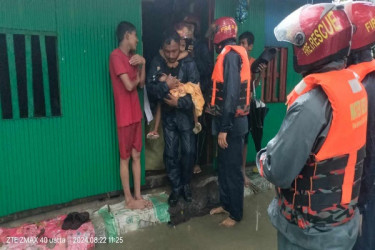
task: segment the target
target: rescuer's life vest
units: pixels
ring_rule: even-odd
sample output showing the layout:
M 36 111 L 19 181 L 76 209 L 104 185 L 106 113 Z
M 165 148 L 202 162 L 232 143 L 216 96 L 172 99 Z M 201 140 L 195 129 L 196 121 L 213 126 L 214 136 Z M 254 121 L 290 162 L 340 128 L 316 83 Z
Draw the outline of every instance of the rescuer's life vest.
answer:
M 319 86 L 325 92 L 332 107 L 332 121 L 327 135 L 321 147 L 316 149 L 317 153 L 311 153 L 303 169 L 294 181 L 289 189 L 277 189 L 282 214 L 289 221 L 296 224 L 301 228 L 306 228 L 313 225 L 326 225 L 337 226 L 350 220 L 353 216 L 357 204 L 361 181 L 363 161 L 365 156 L 366 130 L 367 124 L 367 93 L 357 77 L 351 70 L 345 69 L 341 70 L 308 75 L 300 82 L 288 96 L 288 110 L 298 97 Z
M 349 69 L 355 72 L 359 77 L 359 81 L 361 81 L 361 83 L 366 76 L 367 75 L 372 72 L 375 71 L 375 60 L 373 60 L 369 62 L 364 62 L 357 64 L 349 66 L 348 69 Z
M 223 105 L 224 65 L 224 59 L 226 54 L 232 50 L 233 50 L 241 56 L 242 65 L 240 74 L 241 78 L 240 97 L 236 111 L 235 116 L 244 116 L 248 114 L 250 109 L 250 84 L 251 80 L 250 67 L 247 52 L 243 47 L 234 45 L 227 45 L 218 56 L 217 59 L 212 76 L 213 85 L 212 86 L 212 90 L 208 104 L 206 110 L 206 112 L 216 116 L 222 115 Z M 232 84 L 231 82 L 226 84 Z

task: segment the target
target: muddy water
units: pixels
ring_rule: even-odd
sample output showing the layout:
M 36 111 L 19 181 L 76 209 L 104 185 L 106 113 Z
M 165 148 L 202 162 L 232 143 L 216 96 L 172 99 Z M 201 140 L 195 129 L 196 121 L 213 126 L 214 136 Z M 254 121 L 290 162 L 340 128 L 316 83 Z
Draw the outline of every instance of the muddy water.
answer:
M 233 228 L 224 228 L 217 225 L 226 217 L 223 215 L 217 215 L 213 216 L 207 215 L 202 217 L 194 218 L 189 221 L 174 227 L 170 227 L 164 224 L 151 227 L 135 232 L 129 233 L 123 236 L 124 244 L 97 245 L 96 249 L 129 249 L 133 250 L 144 249 L 148 250 L 155 249 L 174 249 L 178 250 L 191 249 L 197 250 L 202 249 L 206 250 L 211 249 L 220 250 L 218 249 L 239 250 L 245 249 L 252 250 L 270 250 L 277 249 L 277 233 L 270 223 L 268 217 L 266 210 L 270 201 L 274 195 L 274 191 L 270 190 L 257 195 L 245 198 L 244 207 L 244 217 L 242 221 Z M 257 221 L 257 210 L 258 212 L 258 224 Z

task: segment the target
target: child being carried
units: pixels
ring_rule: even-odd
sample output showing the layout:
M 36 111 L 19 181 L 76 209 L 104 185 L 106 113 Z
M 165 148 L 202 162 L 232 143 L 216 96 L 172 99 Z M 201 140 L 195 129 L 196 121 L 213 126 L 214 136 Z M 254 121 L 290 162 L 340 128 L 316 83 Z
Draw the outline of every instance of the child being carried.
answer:
M 184 84 L 180 82 L 178 88 L 172 89 L 170 90 L 170 94 L 177 98 L 185 96 L 186 94 L 190 94 L 195 108 L 193 109 L 194 121 L 195 125 L 193 131 L 194 134 L 198 134 L 202 130 L 202 126 L 198 121 L 198 117 L 202 115 L 203 108 L 204 104 L 204 100 L 203 95 L 200 88 L 199 83 L 197 84 L 190 82 Z M 147 139 L 157 139 L 161 136 L 157 133 L 160 124 L 161 114 L 161 103 L 158 102 L 155 117 L 155 126 L 153 130 L 147 134 Z M 159 82 L 165 82 L 168 76 L 166 74 L 162 74 L 159 78 Z

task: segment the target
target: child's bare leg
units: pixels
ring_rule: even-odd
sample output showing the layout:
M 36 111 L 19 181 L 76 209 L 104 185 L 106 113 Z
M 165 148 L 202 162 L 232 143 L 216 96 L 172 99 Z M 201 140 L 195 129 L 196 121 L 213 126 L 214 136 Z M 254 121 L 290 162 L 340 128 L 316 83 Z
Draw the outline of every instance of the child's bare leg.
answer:
M 193 133 L 197 134 L 202 130 L 202 126 L 201 125 L 198 121 L 198 117 L 196 113 L 196 111 L 194 108 L 193 112 L 194 126 Z
M 194 118 L 194 122 L 195 126 L 193 130 L 194 133 L 197 134 L 202 130 L 201 125 L 198 121 L 198 117 L 196 113 L 196 111 L 194 108 L 193 114 Z M 194 166 L 193 171 L 194 174 L 198 174 L 202 172 L 202 171 L 199 165 L 198 164 L 197 162 Z M 199 154 L 199 152 L 196 153 Z M 197 150 L 199 150 L 198 148 Z
M 158 103 L 157 106 L 157 108 L 155 116 L 155 126 L 153 131 L 158 132 L 161 118 L 161 103 Z
M 151 202 L 144 200 L 142 196 L 141 195 L 141 170 L 140 157 L 141 153 L 137 151 L 137 150 L 133 148 L 132 151 L 132 170 L 133 174 L 134 192 L 134 198 L 138 201 L 142 201 L 144 206 L 148 208 L 151 204 L 152 206 Z
M 120 159 L 120 175 L 123 188 L 124 192 L 126 207 L 130 209 L 141 209 L 145 208 L 145 205 L 141 202 L 135 200 L 132 195 L 130 191 L 129 176 L 129 158 L 127 159 Z
M 161 104 L 159 103 L 158 102 L 155 117 L 155 124 L 154 129 L 147 134 L 147 138 L 150 139 L 155 139 L 159 138 L 158 130 L 159 128 L 161 117 Z
M 195 124 L 198 123 L 198 117 L 196 113 L 196 112 L 195 108 L 193 112 L 194 122 Z

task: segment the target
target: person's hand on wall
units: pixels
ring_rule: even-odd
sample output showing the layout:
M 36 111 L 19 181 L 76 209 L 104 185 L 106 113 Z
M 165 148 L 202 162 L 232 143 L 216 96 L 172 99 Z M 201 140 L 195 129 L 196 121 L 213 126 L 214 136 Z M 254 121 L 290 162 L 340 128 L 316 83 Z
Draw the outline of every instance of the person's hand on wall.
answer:
M 177 107 L 178 103 L 178 99 L 180 98 L 176 97 L 172 96 L 174 95 L 168 94 L 168 98 L 164 98 L 165 103 L 172 107 Z
M 218 135 L 218 144 L 222 149 L 226 149 L 228 146 L 227 139 L 226 141 L 227 135 L 227 133 L 225 132 L 220 132 Z

